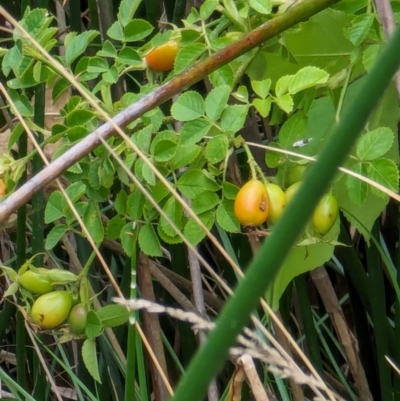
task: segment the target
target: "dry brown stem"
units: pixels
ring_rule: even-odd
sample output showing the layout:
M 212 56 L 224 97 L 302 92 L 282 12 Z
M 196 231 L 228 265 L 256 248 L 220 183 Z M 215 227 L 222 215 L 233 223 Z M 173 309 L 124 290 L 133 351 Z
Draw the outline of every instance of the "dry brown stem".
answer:
M 314 283 L 318 291 L 326 310 L 330 317 L 336 332 L 345 352 L 350 371 L 354 379 L 356 387 L 358 388 L 360 399 L 364 401 L 371 401 L 373 400 L 363 366 L 359 357 L 355 338 L 348 326 L 342 309 L 333 287 L 326 270 L 325 267 L 320 267 L 310 272 Z

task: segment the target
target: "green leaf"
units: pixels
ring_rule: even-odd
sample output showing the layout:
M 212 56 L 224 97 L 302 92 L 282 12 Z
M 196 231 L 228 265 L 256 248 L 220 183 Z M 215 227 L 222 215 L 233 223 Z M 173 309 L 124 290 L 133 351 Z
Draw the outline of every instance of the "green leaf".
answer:
M 170 41 L 171 40 L 171 36 L 172 30 L 168 29 L 167 30 L 158 32 L 157 34 L 152 37 L 150 42 L 153 47 L 157 47 L 162 45 Z
M 234 0 L 223 0 L 223 5 L 226 9 L 227 11 L 230 15 L 230 19 L 234 19 L 237 25 L 241 27 L 244 32 L 245 28 L 245 24 L 242 18 L 239 13 L 236 3 Z
M 272 8 L 272 4 L 271 0 L 249 0 L 249 4 L 251 8 L 262 14 L 263 14 L 267 15 L 271 13 Z
M 88 313 L 87 318 L 87 323 L 85 329 L 85 333 L 89 340 L 91 340 L 100 335 L 103 331 L 103 327 L 100 320 L 95 312 L 90 310 Z
M 109 189 L 102 187 L 97 188 L 99 189 L 92 189 L 91 187 L 87 187 L 86 193 L 89 199 L 90 199 L 97 202 L 105 202 L 108 198 L 110 193 Z
M 118 215 L 113 217 L 113 218 L 109 220 L 106 229 L 106 237 L 111 240 L 115 240 L 119 238 L 122 229 L 126 223 L 126 221 L 122 216 Z
M 234 233 L 240 232 L 240 225 L 234 214 L 234 201 L 226 199 L 221 202 L 216 211 L 216 218 L 219 225 L 226 231 Z
M 74 72 L 80 82 L 84 82 L 97 78 L 99 74 L 98 72 L 90 72 L 92 73 L 87 72 L 87 69 L 89 64 L 90 58 L 86 56 L 82 56 L 82 57 L 78 59 Z M 64 88 L 64 92 L 69 89 L 70 89 L 70 84 L 68 80 L 63 80 L 63 86 L 67 86 Z
M 107 83 L 114 84 L 118 82 L 119 76 L 118 70 L 116 66 L 115 65 L 111 67 L 104 73 L 102 75 L 103 80 Z M 103 84 L 103 85 L 101 88 L 102 90 L 103 91 L 108 88 Z M 105 97 L 103 93 L 103 92 L 102 93 L 103 95 L 103 100 Z
M 227 106 L 224 110 L 222 114 L 221 121 L 221 127 L 223 131 L 230 134 L 234 134 L 240 130 L 244 125 L 248 110 L 249 106 L 247 105 L 233 105 L 231 106 Z
M 173 169 L 179 169 L 183 167 L 188 166 L 200 153 L 202 148 L 200 146 L 193 144 L 185 144 L 181 145 L 178 145 L 175 154 L 171 160 L 170 159 L 170 164 Z
M 272 101 L 271 102 L 271 97 L 267 97 L 266 99 L 261 99 L 257 98 L 252 101 L 252 103 L 256 109 L 263 118 L 266 118 L 269 114 L 271 109 L 271 105 Z
M 123 41 L 130 42 L 139 41 L 145 38 L 153 32 L 154 28 L 150 23 L 145 20 L 139 19 L 133 19 L 125 26 L 124 31 L 124 36 Z
M 268 167 L 271 168 L 275 168 L 277 167 L 286 161 L 286 158 L 284 154 L 279 152 L 275 152 L 271 150 L 267 149 L 265 155 L 265 161 Z M 281 149 L 280 145 L 274 142 L 268 145 L 271 147 Z
M 97 382 L 101 383 L 98 366 L 96 347 L 95 340 L 87 338 L 84 342 L 82 348 L 82 357 L 86 368 L 90 374 Z
M 373 14 L 363 14 L 357 16 L 351 21 L 351 25 L 345 32 L 350 41 L 354 46 L 358 46 L 362 44 L 362 43 L 366 38 L 371 28 L 375 18 Z
M 105 158 L 100 166 L 99 171 L 100 185 L 106 188 L 111 188 L 111 187 L 114 183 L 114 178 L 115 172 L 114 167 L 110 159 L 106 158 L 106 160 Z
M 36 272 L 41 274 L 46 279 L 52 282 L 57 285 L 66 285 L 71 283 L 75 283 L 79 281 L 79 277 L 73 273 L 67 270 L 55 269 L 47 269 L 45 272 L 41 271 L 36 271 Z M 34 267 L 32 266 L 31 265 L 31 270 L 35 271 Z
M 107 31 L 107 34 L 110 38 L 120 42 L 123 41 L 124 37 L 123 28 L 120 23 L 119 21 L 115 21 L 110 27 Z
M 175 60 L 174 65 L 174 72 L 179 73 L 183 71 L 190 66 L 196 61 L 206 52 L 207 48 L 204 43 L 192 43 L 181 48 L 178 53 Z
M 239 188 L 235 185 L 227 181 L 224 181 L 222 184 L 222 189 L 224 198 L 234 200 L 236 197 L 239 190 Z
M 399 182 L 399 171 L 397 166 L 395 162 L 389 159 L 385 158 L 380 158 L 372 161 L 368 166 L 368 174 L 369 178 L 389 189 L 395 192 L 398 192 Z M 386 197 L 387 195 L 382 192 L 374 187 L 370 187 L 372 192 L 379 197 Z
M 184 228 L 184 234 L 188 241 L 194 246 L 201 242 L 206 236 L 206 234 L 200 226 L 193 219 L 189 219 L 186 224 Z M 210 230 L 214 224 L 214 213 L 208 211 L 197 216 L 201 220 L 208 230 Z
M 53 102 L 55 102 L 69 89 L 71 85 L 69 81 L 67 79 L 63 78 L 57 80 L 53 87 L 52 94 L 52 98 Z
M 220 134 L 210 139 L 207 143 L 205 150 L 205 154 L 206 158 L 209 163 L 214 164 L 219 162 L 225 159 L 228 153 L 229 147 L 229 142 L 228 138 L 224 135 Z
M 279 141 L 281 145 L 284 149 L 292 149 L 293 144 L 297 141 L 304 139 L 306 139 L 306 131 L 308 120 L 302 111 L 299 111 L 287 119 L 283 125 L 280 131 L 279 136 Z
M 192 202 L 191 207 L 193 211 L 196 215 L 199 215 L 214 208 L 215 207 L 220 203 L 220 199 L 218 195 L 216 193 L 207 191 L 201 194 L 195 198 Z
M 65 59 L 67 66 L 70 66 L 80 55 L 84 53 L 87 47 L 99 34 L 99 32 L 94 30 L 89 30 L 77 35 L 71 39 L 66 47 Z
M 228 104 L 228 100 L 230 95 L 230 87 L 225 85 L 218 87 L 214 88 L 207 96 L 205 102 L 205 111 L 208 118 L 214 121 L 218 120 L 227 104 Z
M 204 20 L 208 19 L 215 10 L 219 2 L 218 0 L 208 0 L 204 1 L 200 8 L 200 17 L 203 21 Z
M 163 208 L 163 211 L 176 226 L 180 231 L 183 227 L 182 223 L 184 210 L 182 205 L 175 199 L 172 195 L 167 201 Z M 162 215 L 160 218 L 160 224 L 165 234 L 171 237 L 173 237 L 177 235 L 176 231 Z
M 130 257 L 134 255 L 135 254 L 135 250 L 137 237 L 135 233 L 133 228 L 134 224 L 130 222 L 126 224 L 126 225 L 122 227 L 120 235 L 121 240 L 121 244 L 123 248 L 125 253 Z
M 24 131 L 24 129 L 21 123 L 17 123 L 14 127 L 8 141 L 7 148 L 8 151 L 10 151 L 17 142 L 19 138 Z
M 272 285 L 266 292 L 266 300 L 275 311 L 279 308 L 279 300 L 290 282 L 297 276 L 304 273 L 312 270 L 328 261 L 332 256 L 335 248 L 333 245 L 324 243 L 318 243 L 305 246 L 299 246 L 292 248 L 292 249 L 287 256 Z
M 329 80 L 329 74 L 325 71 L 316 67 L 309 66 L 301 69 L 296 73 L 290 81 L 288 89 L 289 94 L 293 95 L 301 91 L 314 86 L 324 84 Z
M 14 46 L 6 52 L 3 58 L 2 63 L 2 68 L 3 74 L 7 77 L 11 71 L 13 69 L 17 70 L 22 62 L 23 58 L 22 53 L 22 44 L 20 40 L 17 40 L 15 46 Z
M 113 44 L 108 40 L 106 40 L 103 45 L 103 48 L 95 54 L 100 57 L 105 57 L 114 58 L 117 56 L 117 52 Z
M 246 86 L 242 85 L 240 85 L 237 89 L 237 91 L 236 92 L 232 92 L 231 95 L 237 100 L 243 103 L 248 103 L 249 96 L 248 91 Z
M 151 168 L 147 163 L 143 163 L 142 170 L 142 174 L 144 179 L 150 186 L 154 186 L 156 182 L 156 178 L 155 174 Z
M 364 8 L 369 4 L 369 0 L 343 0 L 338 3 L 332 6 L 333 9 L 342 11 L 347 14 L 353 14 L 360 10 Z
M 358 142 L 356 151 L 357 157 L 361 160 L 372 160 L 380 157 L 387 153 L 391 147 L 393 143 L 394 139 L 394 135 L 391 129 L 387 127 L 380 127 L 376 129 L 368 132 L 362 136 Z
M 175 141 L 167 140 L 163 140 L 158 142 L 154 148 L 154 159 L 158 162 L 165 162 L 169 161 L 173 158 L 177 151 L 178 146 L 176 142 Z
M 230 87 L 232 89 L 235 83 L 235 75 L 232 66 L 229 64 L 223 66 L 219 68 L 215 71 L 208 75 L 208 77 L 212 85 L 215 87 L 226 85 Z
M 87 176 L 89 183 L 90 187 L 94 189 L 99 189 L 100 187 L 100 181 L 99 172 L 101 161 L 100 159 L 96 159 L 92 161 L 89 166 L 89 170 Z
M 333 184 L 333 193 L 337 199 L 341 209 L 343 212 L 346 218 L 364 237 L 368 242 L 371 235 L 372 228 L 376 220 L 385 208 L 389 200 L 389 197 L 381 198 L 374 195 L 372 191 L 368 191 L 367 197 L 361 205 L 354 203 L 349 196 L 346 184 L 346 177 L 344 176 L 341 180 L 337 181 Z
M 363 51 L 362 58 L 362 63 L 364 67 L 367 72 L 370 72 L 376 61 L 378 56 L 380 53 L 382 49 L 382 44 L 374 44 L 369 46 Z
M 182 121 L 189 121 L 194 120 L 200 117 L 204 114 L 204 107 L 205 109 L 204 101 L 201 95 L 197 92 L 189 91 L 182 94 L 173 105 L 171 109 L 171 113 L 173 117 L 177 120 Z
M 82 216 L 84 213 L 87 207 L 87 202 L 78 202 L 74 205 L 78 215 Z M 66 222 L 68 226 L 71 226 L 76 220 L 76 218 L 72 210 L 69 210 L 67 214 L 66 215 Z
M 20 285 L 19 287 L 18 283 L 15 282 L 11 284 L 4 293 L 3 295 L 3 299 L 12 296 L 14 296 L 20 288 Z
M 144 224 L 140 229 L 138 239 L 140 247 L 144 254 L 155 257 L 161 257 L 162 255 L 161 246 L 155 231 L 151 224 Z
M 187 122 L 184 124 L 180 132 L 180 143 L 187 145 L 191 145 L 199 142 L 202 138 L 208 134 L 212 126 L 210 122 L 204 119 L 195 119 L 195 120 Z
M 104 228 L 102 223 L 101 216 L 98 206 L 97 202 L 90 200 L 83 216 L 83 221 L 88 230 L 88 231 L 94 242 L 98 244 L 102 242 L 104 238 Z
M 114 207 L 117 212 L 118 213 L 122 215 L 126 214 L 127 196 L 126 192 L 122 190 L 118 193 L 114 203 Z
M 346 179 L 346 184 L 348 192 L 349 197 L 354 203 L 359 205 L 363 203 L 367 197 L 369 185 L 359 179 L 352 176 L 348 175 Z M 363 176 L 367 176 L 367 166 L 363 163 L 357 162 L 352 166 L 351 170 Z
M 8 93 L 12 101 L 19 112 L 23 117 L 32 117 L 33 115 L 33 107 L 29 100 L 25 94 L 21 94 L 21 96 L 17 91 L 10 89 L 8 89 Z
M 46 18 L 46 10 L 43 8 L 37 8 L 32 10 L 26 9 L 23 20 L 22 19 L 21 24 L 27 31 L 31 35 L 36 39 L 42 30 L 47 28 L 51 22 L 53 18 Z M 13 33 L 16 35 L 16 32 Z
M 177 234 L 173 236 L 170 236 L 166 234 L 163 230 L 161 225 L 158 225 L 157 228 L 157 232 L 161 241 L 165 242 L 167 244 L 172 244 L 170 245 L 182 243 L 183 242 L 180 236 Z
M 144 153 L 148 153 L 150 149 L 151 140 L 152 138 L 153 128 L 152 124 L 150 124 L 135 133 L 133 137 L 133 140 L 140 150 Z
M 289 87 L 289 85 L 294 76 L 292 75 L 287 75 L 280 77 L 277 82 L 275 88 L 275 93 L 277 97 L 280 97 L 288 93 Z
M 67 190 L 66 188 L 66 193 L 73 203 L 76 203 L 85 193 L 87 187 L 86 186 L 83 182 L 79 181 L 77 182 L 72 184 L 68 186 Z M 67 206 L 66 201 L 65 202 L 65 206 Z
M 68 229 L 66 225 L 65 224 L 61 224 L 53 227 L 51 231 L 49 233 L 46 238 L 45 244 L 45 248 L 46 250 L 50 250 L 54 248 L 65 233 Z
M 143 209 L 145 201 L 145 197 L 139 189 L 134 190 L 129 196 L 127 200 L 127 207 L 126 205 L 128 215 L 134 220 L 137 220 L 141 218 L 143 214 Z
M 79 110 L 74 110 L 66 116 L 66 124 L 69 126 L 81 126 L 86 124 L 90 122 L 94 117 L 94 113 L 90 110 L 78 109 Z
M 106 71 L 110 68 L 107 62 L 104 58 L 100 57 L 91 57 L 89 60 L 87 68 L 87 72 L 92 73 L 101 73 Z
M 289 93 L 285 95 L 281 96 L 274 99 L 275 103 L 279 106 L 278 107 L 288 114 L 292 112 L 294 104 L 292 98 Z
M 14 282 L 18 280 L 18 275 L 21 274 L 27 270 L 27 265 L 26 263 L 19 269 L 18 273 L 13 269 L 9 267 L 5 266 L 0 266 L 0 270 L 5 274 L 6 274 L 9 279 Z M 23 267 L 23 271 L 21 271 L 22 269 Z
M 143 159 L 138 159 L 135 163 L 134 168 L 134 172 L 136 176 L 136 177 L 139 181 L 143 181 L 143 167 L 145 163 Z
M 103 327 L 116 327 L 121 325 L 125 323 L 129 320 L 130 312 L 127 308 L 122 305 L 111 304 L 113 305 L 107 305 L 97 310 L 96 313 L 101 322 Z
M 141 0 L 122 0 L 119 5 L 118 18 L 122 26 L 126 26 L 132 19 L 135 14 L 135 13 L 142 2 Z
M 150 151 L 151 154 L 154 155 L 156 145 L 161 141 L 168 140 L 173 142 L 177 142 L 178 138 L 176 132 L 172 130 L 165 130 L 157 133 L 157 134 L 151 142 Z
M 151 188 L 151 192 L 150 193 L 154 200 L 158 203 L 160 203 L 169 193 L 169 191 L 162 182 L 158 180 L 155 185 Z
M 89 134 L 89 130 L 87 127 L 76 125 L 78 126 L 73 126 L 66 131 L 67 136 L 69 140 L 69 141 L 74 142 L 82 139 L 87 136 L 88 132 Z M 71 168 L 67 171 L 72 171 Z
M 117 60 L 122 63 L 128 65 L 139 65 L 142 63 L 142 59 L 138 53 L 133 49 L 128 47 L 126 47 L 122 49 L 118 55 Z
M 298 25 L 299 29 L 287 30 L 283 35 L 285 46 L 290 53 L 301 67 L 312 65 L 324 69 L 332 75 L 349 66 L 350 60 L 349 56 L 355 48 L 344 34 L 344 29 L 350 21 L 352 17 L 342 13 L 331 9 L 327 9 L 310 18 L 305 22 Z
M 193 199 L 199 195 L 206 191 L 210 191 L 215 192 L 221 187 L 217 183 L 206 176 L 202 170 L 196 169 L 186 171 L 179 179 L 177 185 L 178 189 L 182 192 L 183 195 L 190 199 Z
M 62 217 L 64 217 L 64 214 L 62 208 L 64 198 L 60 191 L 54 191 L 50 196 L 46 204 L 45 213 L 45 223 L 48 224 Z
M 265 99 L 269 94 L 270 89 L 271 87 L 271 83 L 272 83 L 271 79 L 267 79 L 262 81 L 253 80 L 251 81 L 251 85 L 254 91 L 261 99 Z

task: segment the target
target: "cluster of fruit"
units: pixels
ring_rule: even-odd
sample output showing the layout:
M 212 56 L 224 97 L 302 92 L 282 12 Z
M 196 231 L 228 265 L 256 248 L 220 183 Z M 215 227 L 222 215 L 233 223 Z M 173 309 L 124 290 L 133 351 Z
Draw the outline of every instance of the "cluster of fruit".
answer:
M 43 268 L 36 269 L 36 271 L 28 270 L 18 276 L 16 281 L 21 288 L 27 291 L 34 297 L 40 295 L 34 301 L 30 311 L 30 319 L 33 324 L 45 330 L 49 330 L 57 328 L 67 320 L 69 324 L 69 329 L 71 333 L 78 335 L 83 334 L 86 324 L 88 308 L 72 295 L 71 291 L 63 290 L 56 290 L 56 287 L 60 273 L 63 276 L 61 282 L 71 282 L 79 280 L 72 272 L 50 270 Z
M 293 183 L 293 179 L 290 180 L 291 184 L 285 191 L 278 185 L 271 183 L 264 183 L 256 179 L 252 179 L 243 186 L 239 191 L 236 197 L 234 205 L 234 212 L 237 219 L 243 226 L 258 226 L 263 224 L 267 221 L 271 225 L 276 224 L 281 217 L 287 204 L 291 201 L 303 181 L 298 181 Z M 315 232 L 321 235 L 327 234 L 333 226 L 338 216 L 339 210 L 337 199 L 332 194 L 328 193 L 323 196 L 313 213 L 311 222 Z

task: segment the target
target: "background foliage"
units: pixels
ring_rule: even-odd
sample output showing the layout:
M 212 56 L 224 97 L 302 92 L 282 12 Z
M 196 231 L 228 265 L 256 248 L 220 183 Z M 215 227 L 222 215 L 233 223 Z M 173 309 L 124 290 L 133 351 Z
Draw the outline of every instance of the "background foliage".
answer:
M 25 268 L 47 267 L 75 273 L 73 277 L 56 276 L 55 283 L 64 285 L 91 308 L 84 336 L 76 337 L 64 328 L 48 333 L 34 333 L 24 324 L 28 315 L 5 300 L 0 311 L 0 337 L 2 344 L 1 378 L 15 398 L 41 399 L 69 397 L 62 392 L 72 389 L 75 399 L 167 399 L 203 339 L 176 318 L 131 312 L 111 301 L 115 295 L 131 298 L 141 297 L 187 310 L 196 310 L 213 321 L 262 241 L 275 230 L 271 223 L 254 231 L 241 227 L 234 213 L 234 201 L 241 185 L 256 171 L 259 177 L 288 189 L 292 170 L 299 167 L 307 172 L 330 139 L 336 125 L 351 108 L 387 41 L 373 0 L 342 0 L 219 68 L 173 98 L 127 125 L 124 130 L 129 142 L 117 134 L 72 165 L 60 178 L 63 190 L 55 185 L 39 192 L 4 225 L 2 249 L 4 295 L 18 295 L 18 302 L 29 311 L 33 299 L 17 285 Z M 331 184 L 331 191 L 339 202 L 340 217 L 328 233 L 320 237 L 308 223 L 263 297 L 308 358 L 327 386 L 346 399 L 398 399 L 400 381 L 386 360 L 399 361 L 399 348 L 395 340 L 399 331 L 398 240 L 398 149 L 399 95 L 394 81 L 379 100 L 354 148 Z M 111 118 L 197 62 L 216 53 L 273 18 L 295 10 L 295 1 L 172 1 L 70 2 L 63 8 L 59 2 L 10 2 L 6 9 L 32 37 L 80 83 L 80 88 Z M 49 159 L 54 161 L 105 122 L 105 117 L 34 47 L 19 27 L 1 30 L 2 114 L 0 118 L 4 133 L 0 170 L 9 195 L 44 166 L 26 131 L 28 127 Z M 294 373 L 286 381 L 281 369 L 270 373 L 264 362 L 256 362 L 257 374 L 270 399 L 301 400 L 313 393 Z M 146 54 L 171 40 L 180 44 L 172 71 L 158 72 L 146 66 Z M 227 390 L 239 364 L 234 357 L 209 389 L 208 399 L 240 399 Z M 273 333 L 283 348 L 309 373 L 264 304 L 255 314 L 262 327 Z M 240 396 L 250 400 L 255 389 L 251 380 Z M 399 19 L 400 1 L 391 1 L 395 19 Z M 271 341 L 257 324 L 252 326 L 267 344 Z

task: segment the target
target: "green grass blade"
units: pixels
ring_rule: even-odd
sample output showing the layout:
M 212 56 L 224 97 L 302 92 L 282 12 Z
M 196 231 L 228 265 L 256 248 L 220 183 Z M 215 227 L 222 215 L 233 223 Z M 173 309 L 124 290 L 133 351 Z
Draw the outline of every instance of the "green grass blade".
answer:
M 295 282 L 298 296 L 300 313 L 302 318 L 306 342 L 310 359 L 311 362 L 318 372 L 320 374 L 322 374 L 323 370 L 319 344 L 316 330 L 312 313 L 312 309 L 307 288 L 306 276 L 302 274 L 295 279 Z
M 377 358 L 381 396 L 382 401 L 387 401 L 392 399 L 392 391 L 391 368 L 385 358 L 388 354 L 389 348 L 387 339 L 388 335 L 385 329 L 385 319 L 387 321 L 385 299 L 385 293 L 383 273 L 381 266 L 381 257 L 375 241 L 367 249 L 367 264 L 370 283 L 370 291 L 372 310 L 372 318 L 374 330 L 377 354 Z M 374 236 L 378 237 L 378 229 L 376 223 L 373 232 Z
M 14 394 L 17 400 L 36 401 L 33 397 L 22 388 L 18 382 L 16 382 L 9 376 L 7 374 L 1 367 L 0 369 L 0 380 L 6 385 L 10 392 Z M 20 393 L 23 397 L 23 398 L 19 395 Z

